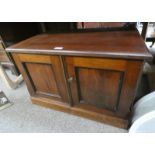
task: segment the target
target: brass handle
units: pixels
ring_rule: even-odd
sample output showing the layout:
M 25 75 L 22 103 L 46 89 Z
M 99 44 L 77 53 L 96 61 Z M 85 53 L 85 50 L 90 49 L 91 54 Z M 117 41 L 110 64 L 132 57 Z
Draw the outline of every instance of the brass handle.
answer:
M 68 82 L 72 82 L 73 81 L 73 77 L 69 77 L 68 80 Z

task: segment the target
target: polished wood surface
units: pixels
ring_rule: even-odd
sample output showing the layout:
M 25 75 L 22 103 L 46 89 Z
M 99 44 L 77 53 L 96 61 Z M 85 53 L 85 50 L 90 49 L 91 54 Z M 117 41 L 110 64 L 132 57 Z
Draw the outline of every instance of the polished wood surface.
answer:
M 33 103 L 58 110 L 81 116 L 120 127 L 127 128 L 129 123 L 132 107 L 136 91 L 137 84 L 141 73 L 144 61 L 152 58 L 148 52 L 146 46 L 137 32 L 131 31 L 129 32 L 114 32 L 112 36 L 112 32 L 92 33 L 83 33 L 48 35 L 47 34 L 34 37 L 8 48 L 7 51 L 11 52 L 16 63 L 26 82 Z M 63 46 L 64 50 L 53 50 L 54 47 L 60 47 Z
M 99 108 L 105 108 L 111 110 L 116 113 L 116 115 L 125 117 L 129 113 L 131 104 L 133 101 L 137 80 L 142 68 L 142 62 L 140 61 L 114 60 L 116 59 L 91 58 L 75 57 L 66 57 L 66 64 L 67 68 L 68 78 L 72 78 L 72 82 L 69 82 L 72 94 L 73 102 L 74 106 L 79 105 L 84 106 L 82 105 L 86 104 L 90 106 L 95 106 Z M 132 68 L 131 70 L 130 65 Z
M 65 77 L 63 73 L 63 70 L 59 56 L 51 56 L 33 55 L 21 54 L 17 55 L 13 54 L 13 58 L 14 58 L 18 66 L 21 73 L 23 73 L 24 78 L 27 84 L 29 91 L 32 96 L 41 96 L 50 98 L 56 100 L 66 103 L 68 103 L 68 97 L 66 85 L 65 81 Z
M 60 98 L 60 97 L 57 86 L 54 73 L 53 70 L 53 68 L 47 64 L 37 64 L 29 63 L 24 66 L 27 68 L 27 69 L 34 84 L 35 90 L 36 88 L 36 93 L 39 94 L 45 94 L 53 96 Z
M 151 55 L 145 45 L 143 40 L 137 31 L 115 31 L 113 32 L 87 32 L 83 33 L 51 34 L 46 34 L 38 35 L 7 48 L 8 53 L 9 52 L 31 53 L 42 54 L 46 54 L 65 55 L 88 56 L 107 57 L 116 58 L 137 59 L 150 59 Z M 64 49 L 54 49 L 58 47 L 63 48 Z
M 116 110 L 117 106 L 118 94 L 120 87 L 119 81 L 120 81 L 122 76 L 121 73 L 113 71 L 110 71 L 98 69 L 85 68 L 79 67 L 76 71 L 77 80 L 78 82 L 77 83 L 79 99 L 78 103 L 83 104 L 90 104 L 95 106 L 99 108 L 105 108 L 109 109 Z

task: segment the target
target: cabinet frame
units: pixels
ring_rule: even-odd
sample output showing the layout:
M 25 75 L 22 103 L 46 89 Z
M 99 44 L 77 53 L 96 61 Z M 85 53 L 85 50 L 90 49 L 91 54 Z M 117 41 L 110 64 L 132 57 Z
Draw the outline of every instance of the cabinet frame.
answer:
M 136 85 L 143 65 L 143 61 L 135 60 L 115 59 L 109 58 L 87 57 L 72 56 L 48 55 L 30 54 L 12 53 L 13 57 L 15 61 L 26 82 L 28 89 L 30 93 L 32 102 L 39 105 L 55 109 L 61 111 L 76 115 L 81 116 L 94 120 L 101 122 L 107 123 L 119 127 L 124 128 L 128 128 L 130 110 L 129 110 L 132 105 L 132 103 L 136 89 Z M 85 105 L 82 106 L 78 104 L 76 106 L 73 95 L 73 88 L 71 88 L 71 83 L 68 81 L 70 76 L 69 66 L 72 68 L 74 65 L 82 67 L 91 67 L 95 69 L 102 69 L 111 70 L 124 73 L 124 79 L 122 82 L 120 89 L 119 106 L 115 112 L 105 108 L 101 108 L 101 109 Z M 62 91 L 61 96 L 64 95 L 63 100 L 58 100 L 57 98 L 41 95 L 37 95 L 33 88 L 32 83 L 25 68 L 24 64 L 25 62 L 39 64 L 46 64 L 50 65 L 54 62 L 59 60 L 59 64 L 56 68 L 59 70 L 59 74 L 62 78 L 61 84 L 63 84 L 64 88 Z M 89 63 L 89 61 L 93 62 L 92 67 Z M 57 60 L 53 60 L 56 56 Z

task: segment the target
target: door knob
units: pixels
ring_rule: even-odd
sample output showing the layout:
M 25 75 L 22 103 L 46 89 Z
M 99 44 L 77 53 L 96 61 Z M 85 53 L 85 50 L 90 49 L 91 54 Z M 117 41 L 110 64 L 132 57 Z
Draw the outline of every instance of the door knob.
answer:
M 73 81 L 73 77 L 69 77 L 68 80 L 68 82 L 72 82 Z

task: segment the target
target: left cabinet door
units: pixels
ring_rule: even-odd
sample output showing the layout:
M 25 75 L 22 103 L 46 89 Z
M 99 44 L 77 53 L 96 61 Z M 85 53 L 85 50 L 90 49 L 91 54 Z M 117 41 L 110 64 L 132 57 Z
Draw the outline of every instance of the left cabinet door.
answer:
M 15 54 L 14 52 L 13 57 L 18 67 L 24 78 L 31 96 L 38 97 L 50 98 L 61 102 L 68 103 L 67 86 L 66 87 L 65 76 L 63 70 L 63 68 L 60 57 L 58 56 L 45 55 L 25 54 Z

